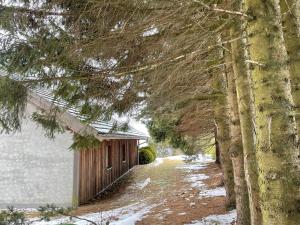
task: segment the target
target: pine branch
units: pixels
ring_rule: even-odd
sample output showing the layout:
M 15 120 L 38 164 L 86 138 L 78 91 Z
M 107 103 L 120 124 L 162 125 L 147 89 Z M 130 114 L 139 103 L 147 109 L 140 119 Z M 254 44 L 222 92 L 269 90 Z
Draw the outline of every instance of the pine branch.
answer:
M 15 6 L 8 6 L 1 4 L 0 7 L 0 14 L 1 12 L 1 11 L 8 10 L 14 12 L 23 13 L 32 14 L 40 16 L 44 15 L 53 16 L 64 16 L 69 15 L 69 13 L 63 12 L 57 12 L 40 9 L 31 9 L 23 7 Z
M 146 65 L 139 66 L 125 67 L 119 67 L 117 70 L 121 72 L 117 72 L 113 75 L 117 76 L 121 76 L 132 73 L 136 73 L 145 71 L 150 71 L 168 63 L 173 63 L 177 62 L 182 59 L 189 57 L 192 57 L 197 54 L 202 55 L 200 54 L 205 54 L 210 51 L 214 48 L 218 47 L 222 47 L 222 45 L 231 43 L 241 39 L 245 37 L 246 36 L 241 36 L 228 40 L 224 41 L 221 43 L 216 43 L 218 44 L 208 46 L 206 50 L 200 49 L 201 50 L 196 50 L 189 53 L 180 55 L 174 58 L 168 59 L 165 60 L 158 63 L 154 63 Z M 19 82 L 24 83 L 35 83 L 52 81 L 69 80 L 86 80 L 90 79 L 92 80 L 97 79 L 101 77 L 105 74 L 111 73 L 113 71 L 109 69 L 104 69 L 100 71 L 94 76 L 92 76 L 90 72 L 90 76 L 81 76 L 73 77 L 71 76 L 67 77 L 63 76 L 59 77 L 51 77 L 41 78 L 34 80 L 31 79 L 27 80 L 23 80 Z M 222 64 L 208 68 L 205 71 L 224 65 L 225 64 Z M 81 72 L 79 71 L 73 71 L 76 72 Z

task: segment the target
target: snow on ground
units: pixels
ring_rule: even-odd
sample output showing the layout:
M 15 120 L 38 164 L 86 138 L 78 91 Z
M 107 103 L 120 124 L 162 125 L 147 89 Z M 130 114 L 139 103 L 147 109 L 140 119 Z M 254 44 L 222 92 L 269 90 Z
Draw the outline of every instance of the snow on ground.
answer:
M 195 163 L 205 163 L 212 162 L 214 161 L 211 156 L 203 154 L 198 154 L 194 156 L 179 155 L 173 156 L 169 156 L 162 159 L 175 160 L 182 160 L 182 161 L 186 160 L 190 160 Z
M 151 178 L 147 178 L 146 180 L 141 183 L 139 183 L 135 186 L 139 187 L 137 188 L 141 190 L 143 189 L 151 182 Z
M 175 156 L 170 156 L 162 158 L 156 158 L 156 160 L 150 165 L 154 166 L 158 166 L 163 163 L 164 160 L 175 160 L 184 161 L 188 159 L 189 157 L 185 155 L 177 155 Z M 192 158 L 192 162 L 194 163 L 198 163 L 205 164 L 213 161 L 213 159 L 209 156 L 203 154 L 199 154 Z M 194 165 L 194 167 L 190 165 L 191 169 L 198 169 L 197 166 Z M 199 164 L 196 165 L 200 166 Z M 188 169 L 187 167 L 186 169 Z M 183 168 L 184 170 L 184 167 Z
M 185 164 L 177 167 L 179 169 L 183 169 L 187 171 L 188 172 L 192 172 L 190 171 L 202 169 L 206 167 L 208 163 L 210 163 L 214 160 L 211 157 L 203 154 L 198 154 L 197 156 L 193 157 L 192 162 L 188 163 Z M 182 158 L 182 160 L 185 160 L 185 158 Z M 186 156 L 181 156 L 184 157 Z
M 109 224 L 112 225 L 120 225 L 124 224 L 129 225 L 135 225 L 136 223 L 136 222 L 140 221 L 145 217 L 147 213 L 149 213 L 151 209 L 158 205 L 153 205 L 151 206 L 145 206 L 140 210 L 136 212 L 131 213 L 131 212 L 128 213 L 124 215 L 121 215 L 117 221 L 113 221 Z M 82 225 L 84 224 L 79 224 Z
M 32 212 L 38 212 L 38 210 L 34 208 L 14 208 L 16 211 L 29 213 Z M 0 211 L 7 210 L 7 208 L 0 208 Z
M 154 207 L 158 206 L 158 204 L 149 205 L 138 203 L 136 203 L 125 207 L 119 208 L 113 210 L 96 213 L 87 214 L 83 216 L 80 216 L 82 220 L 75 218 L 72 219 L 68 217 L 63 217 L 58 219 L 54 219 L 48 222 L 46 221 L 33 222 L 31 225 L 56 225 L 64 223 L 80 225 L 88 225 L 91 223 L 82 219 L 86 219 L 98 223 L 99 225 L 106 224 L 108 221 L 110 225 L 135 225 L 137 222 L 142 220 L 150 211 Z M 36 217 L 33 221 L 37 221 Z
M 143 202 L 139 202 L 124 207 L 102 212 L 86 214 L 79 217 L 95 222 L 100 225 L 106 224 L 108 222 L 112 225 L 133 225 L 147 217 L 153 208 L 163 203 L 154 204 Z M 207 189 L 208 187 L 202 181 L 210 177 L 197 171 L 205 168 L 212 159 L 209 157 L 203 155 L 199 155 L 198 157 L 191 161 L 174 168 L 182 170 L 187 173 L 184 180 L 190 184 L 192 188 L 199 190 L 199 198 L 202 198 L 218 196 L 225 196 L 225 190 L 222 186 L 214 189 Z M 232 211 L 224 215 L 212 215 L 200 220 L 191 221 L 191 225 L 229 225 L 235 218 L 235 211 Z M 60 218 L 56 218 L 48 222 L 46 221 L 41 221 L 33 222 L 32 225 L 52 225 L 67 224 L 86 225 L 91 224 L 87 221 L 75 218 L 61 217 Z M 166 160 L 179 160 L 183 161 L 187 158 L 183 155 L 180 155 L 163 158 L 157 158 L 155 162 L 149 165 L 150 166 L 157 167 L 162 164 Z M 150 175 L 147 179 L 144 179 L 139 182 L 133 183 L 132 187 L 141 190 L 151 183 Z M 167 214 L 173 212 L 167 208 L 166 208 L 164 213 Z M 180 212 L 177 216 L 182 216 L 186 214 L 186 212 Z M 31 220 L 34 221 L 38 220 L 38 217 Z
M 183 169 L 187 171 L 187 172 L 191 172 L 193 170 L 197 170 L 205 168 L 207 166 L 204 164 L 195 163 L 191 164 L 185 164 L 177 167 L 175 168 L 182 169 Z
M 204 174 L 188 174 L 185 179 L 188 183 L 190 183 L 192 188 L 196 188 L 200 190 L 206 189 L 205 188 L 205 184 L 201 181 L 207 179 L 210 177 Z M 205 168 L 207 164 L 205 160 L 195 163 L 187 163 L 183 165 L 176 167 L 178 169 L 182 169 L 187 173 L 189 173 L 193 171 L 203 169 Z
M 186 158 L 186 156 L 184 155 L 177 155 L 175 156 L 171 156 L 165 157 L 162 159 L 175 160 L 185 160 Z
M 185 160 L 186 156 L 182 155 L 179 155 L 175 156 L 170 156 L 162 158 L 156 158 L 156 160 L 151 164 L 150 165 L 155 167 L 158 166 L 163 163 L 164 160 L 178 160 L 182 161 Z
M 158 166 L 163 163 L 164 159 L 162 158 L 156 158 L 156 160 L 150 165 L 155 167 Z
M 218 215 L 211 215 L 202 219 L 203 220 L 197 221 L 192 221 L 192 223 L 185 225 L 231 225 L 231 224 L 236 218 L 236 210 L 231 210 L 233 211 L 228 212 L 228 214 Z
M 225 188 L 223 187 L 218 187 L 214 189 L 202 190 L 199 194 L 200 197 L 213 197 L 222 196 L 226 196 Z
M 157 166 L 163 163 L 164 160 L 177 160 L 184 161 L 188 159 L 189 157 L 185 155 L 177 155 L 175 156 L 170 156 L 162 158 L 156 158 L 156 160 L 150 165 L 155 166 Z M 203 154 L 199 154 L 192 158 L 192 162 L 195 163 L 197 163 L 206 164 L 213 161 L 213 160 L 210 156 Z M 186 165 L 186 167 L 183 166 L 182 168 L 185 169 L 201 169 L 196 166 L 197 165 L 192 164 L 193 165 Z M 199 167 L 201 165 L 197 164 Z
M 198 154 L 193 160 L 193 162 L 198 162 L 203 163 L 203 162 L 207 163 L 212 162 L 214 161 L 211 156 L 203 154 Z
M 192 174 L 188 175 L 185 179 L 187 182 L 191 183 L 191 187 L 196 188 L 201 190 L 204 185 L 204 182 L 203 184 L 202 180 L 210 178 L 207 175 L 203 174 Z
M 218 187 L 214 189 L 207 189 L 207 188 L 202 181 L 209 178 L 209 176 L 199 173 L 201 174 L 191 174 L 186 176 L 185 180 L 190 183 L 192 188 L 196 188 L 200 190 L 199 196 L 202 197 L 226 196 L 226 193 L 224 187 Z M 193 163 L 187 163 L 183 165 L 176 167 L 178 169 L 183 169 L 188 173 L 194 170 L 198 170 L 203 169 L 208 165 L 208 163 L 212 161 L 212 158 L 208 156 L 199 154 L 195 160 L 193 160 Z

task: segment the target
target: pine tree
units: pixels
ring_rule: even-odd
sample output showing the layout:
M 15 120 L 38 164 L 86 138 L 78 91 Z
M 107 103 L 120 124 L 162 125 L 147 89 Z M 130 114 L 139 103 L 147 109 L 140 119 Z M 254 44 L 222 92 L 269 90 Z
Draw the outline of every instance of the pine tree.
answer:
M 232 161 L 234 177 L 234 183 L 236 199 L 237 218 L 236 225 L 251 225 L 249 203 L 249 199 L 246 181 L 245 177 L 244 162 L 243 146 L 238 107 L 237 96 L 236 91 L 235 80 L 231 66 L 226 66 L 226 74 L 228 86 L 227 92 L 227 96 L 229 108 L 229 117 L 230 139 L 230 147 L 229 151 L 230 157 Z M 225 61 L 231 62 L 231 55 L 227 52 L 225 52 Z
M 220 29 L 219 21 L 211 23 L 205 32 L 200 33 L 207 21 L 214 21 L 215 16 L 202 8 L 206 15 L 198 11 L 199 7 L 197 3 L 190 2 L 182 5 L 182 1 L 175 1 L 171 4 L 167 1 L 150 1 L 146 2 L 124 1 L 103 1 L 91 2 L 59 0 L 55 1 L 47 1 L 34 8 L 29 5 L 17 6 L 9 6 L 1 5 L 1 27 L 7 31 L 9 35 L 3 35 L 3 44 L 0 54 L 0 65 L 10 73 L 18 73 L 25 79 L 32 75 L 36 78 L 36 82 L 28 81 L 23 83 L 52 88 L 57 97 L 80 109 L 83 115 L 89 117 L 90 121 L 97 119 L 109 119 L 113 113 L 127 113 L 146 100 L 146 95 L 155 97 L 153 93 L 160 93 L 161 97 L 166 86 L 164 82 L 159 85 L 155 82 L 159 76 L 163 78 L 164 74 L 169 74 L 182 80 L 182 74 L 190 72 L 185 81 L 195 81 L 194 86 L 198 85 L 197 91 L 203 93 L 200 87 L 209 79 L 205 72 L 200 80 L 195 68 L 201 69 L 201 62 L 205 62 L 210 49 L 200 49 L 209 41 L 213 45 L 209 38 L 215 29 Z M 204 18 L 200 27 L 194 18 Z M 186 83 L 172 82 L 178 86 Z M 188 87 L 179 92 L 189 91 Z M 178 93 L 185 98 L 184 93 Z M 193 92 L 193 97 L 199 94 Z
M 247 25 L 247 30 L 249 38 L 249 47 L 253 70 L 254 89 L 256 117 L 257 143 L 256 147 L 259 176 L 260 200 L 261 200 L 263 225 L 273 225 L 277 224 L 288 225 L 294 225 L 299 224 L 300 217 L 299 208 L 299 153 L 297 141 L 296 127 L 293 109 L 293 103 L 291 94 L 290 77 L 287 65 L 287 54 L 284 43 L 280 12 L 279 1 L 273 0 L 266 1 L 254 0 L 245 0 L 247 14 L 251 17 Z
M 213 87 L 215 91 L 221 94 L 218 98 L 215 99 L 214 104 L 214 114 L 215 122 L 217 130 L 217 140 L 219 144 L 220 148 L 220 156 L 222 168 L 224 176 L 224 182 L 226 193 L 226 199 L 227 207 L 235 207 L 236 203 L 236 196 L 234 188 L 235 185 L 233 165 L 230 156 L 230 149 L 231 141 L 230 136 L 229 113 L 228 103 L 226 98 L 227 92 L 227 85 L 225 71 L 221 71 L 214 76 L 213 81 Z M 220 58 L 223 58 L 222 50 L 220 50 Z
M 299 1 L 293 0 L 281 0 L 280 3 L 282 14 L 283 22 L 282 20 L 284 31 L 284 37 L 287 51 L 289 59 L 289 70 L 291 79 L 292 89 L 292 94 L 295 105 L 296 121 L 298 132 L 298 137 L 300 134 L 300 8 L 299 10 L 300 5 Z
M 245 176 L 247 183 L 249 195 L 249 200 L 251 219 L 251 225 L 261 225 L 261 215 L 258 180 L 258 174 L 255 150 L 255 123 L 252 87 L 250 73 L 246 62 L 247 58 L 246 47 L 246 36 L 245 32 L 244 21 L 239 18 L 232 23 L 230 30 L 230 34 L 232 37 L 239 36 L 243 38 L 231 43 L 232 58 L 234 78 L 236 88 L 238 104 L 238 108 L 242 137 L 243 147 Z M 235 1 L 233 5 L 234 11 L 242 11 L 242 1 Z

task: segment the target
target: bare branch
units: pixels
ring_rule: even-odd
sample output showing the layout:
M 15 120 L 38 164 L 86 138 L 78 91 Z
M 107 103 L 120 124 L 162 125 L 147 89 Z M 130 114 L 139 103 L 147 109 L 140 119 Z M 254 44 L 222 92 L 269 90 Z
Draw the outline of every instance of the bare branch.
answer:
M 247 60 L 244 62 L 255 65 L 262 67 L 266 67 L 266 65 L 252 60 Z
M 201 1 L 197 0 L 195 0 L 193 1 L 205 7 L 206 9 L 217 12 L 225 13 L 233 15 L 236 15 L 248 18 L 252 18 L 250 16 L 242 12 L 228 10 L 217 8 L 216 4 L 213 5 L 213 7 L 211 7 Z

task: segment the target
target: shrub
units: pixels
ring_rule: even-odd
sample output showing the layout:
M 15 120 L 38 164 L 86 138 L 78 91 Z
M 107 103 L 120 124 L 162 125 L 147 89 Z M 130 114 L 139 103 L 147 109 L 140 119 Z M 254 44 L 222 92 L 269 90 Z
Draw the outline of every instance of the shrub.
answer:
M 7 210 L 4 210 L 0 211 L 0 225 L 24 225 L 26 224 L 25 217 L 24 213 L 16 210 L 12 207 L 8 207 Z
M 70 210 L 71 209 L 67 209 L 55 206 L 54 204 L 48 204 L 44 206 L 40 206 L 38 210 L 40 213 L 40 217 L 42 220 L 49 221 L 51 220 L 51 218 L 59 215 L 63 215 L 67 214 Z
M 146 149 L 144 149 L 140 151 L 139 154 L 139 163 L 142 164 L 148 164 L 154 161 L 155 159 L 154 155 L 153 154 L 150 150 Z
M 139 149 L 141 150 L 139 151 L 148 150 L 153 154 L 155 160 L 157 156 L 156 150 L 152 147 L 148 146 L 147 147 L 143 147 Z

